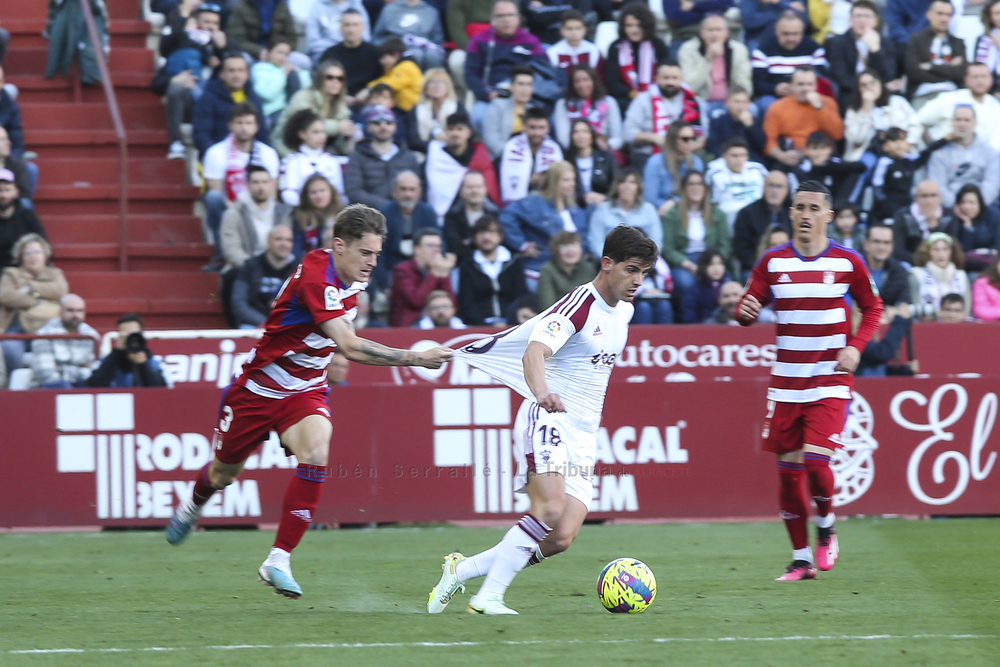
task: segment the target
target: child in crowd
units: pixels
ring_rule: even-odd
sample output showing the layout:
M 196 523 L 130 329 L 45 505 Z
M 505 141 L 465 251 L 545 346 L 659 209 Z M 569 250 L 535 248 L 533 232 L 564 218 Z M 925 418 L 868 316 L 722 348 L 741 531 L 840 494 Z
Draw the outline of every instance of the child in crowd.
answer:
M 560 33 L 563 39 L 547 49 L 548 56 L 553 65 L 566 70 L 567 78 L 571 78 L 574 66 L 581 64 L 587 65 L 597 71 L 603 71 L 603 59 L 597 46 L 584 38 L 587 30 L 584 17 L 582 13 L 575 9 L 566 11 L 562 15 Z
M 803 152 L 803 160 L 793 173 L 800 183 L 809 180 L 817 180 L 829 188 L 835 200 L 850 200 L 858 178 L 867 168 L 860 162 L 845 162 L 833 155 L 834 147 L 832 139 L 822 131 L 816 131 L 808 136 Z M 798 187 L 798 182 L 790 183 L 792 192 Z
M 415 106 L 418 101 L 423 83 L 423 75 L 419 67 L 411 59 L 402 58 L 407 48 L 403 41 L 398 38 L 390 38 L 378 46 L 379 60 L 385 74 L 381 77 L 369 83 L 367 95 L 364 90 L 356 97 L 357 101 L 366 104 L 375 104 L 370 99 L 375 87 L 381 84 L 387 85 L 394 92 L 394 106 L 398 106 L 402 111 L 407 112 Z
M 746 141 L 750 152 L 750 158 L 757 162 L 763 162 L 764 149 L 766 144 L 766 136 L 763 131 L 760 119 L 754 117 L 750 95 L 746 90 L 738 86 L 731 86 L 726 101 L 726 113 L 711 119 L 706 148 L 713 155 L 721 156 L 723 142 L 730 137 L 740 137 Z
M 741 137 L 730 137 L 722 146 L 722 156 L 708 164 L 705 176 L 706 183 L 710 186 L 714 204 L 725 213 L 730 230 L 732 231 L 737 213 L 746 206 L 762 197 L 767 171 L 763 165 L 749 160 L 750 153 L 748 143 Z
M 683 293 L 681 303 L 681 323 L 690 324 L 702 323 L 712 315 L 718 306 L 719 292 L 722 283 L 726 280 L 727 272 L 724 259 L 720 251 L 709 246 L 700 256 L 697 265 L 696 280 L 693 286 Z
M 911 204 L 915 172 L 926 165 L 932 153 L 948 144 L 952 140 L 950 135 L 932 143 L 918 154 L 914 153 L 905 130 L 897 127 L 890 127 L 884 132 L 881 141 L 883 155 L 877 161 L 873 172 L 872 183 L 874 190 L 874 203 L 870 215 L 872 220 L 880 221 L 892 218 L 899 209 Z
M 267 60 L 255 63 L 251 69 L 251 78 L 255 91 L 263 103 L 263 115 L 269 119 L 271 128 L 276 123 L 280 114 L 288 104 L 288 100 L 301 88 L 309 88 L 312 84 L 311 73 L 299 70 L 287 60 L 294 47 L 283 37 L 273 39 L 267 53 Z
M 860 224 L 859 208 L 852 203 L 840 200 L 835 202 L 834 209 L 834 217 L 828 226 L 828 235 L 832 240 L 841 245 L 861 252 L 865 237 L 864 226 Z

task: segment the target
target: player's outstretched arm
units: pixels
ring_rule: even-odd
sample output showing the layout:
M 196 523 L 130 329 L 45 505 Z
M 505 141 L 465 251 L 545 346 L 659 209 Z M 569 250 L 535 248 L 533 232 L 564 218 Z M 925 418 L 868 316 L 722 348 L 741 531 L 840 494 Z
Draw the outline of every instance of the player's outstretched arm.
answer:
M 553 354 L 552 350 L 544 344 L 537 341 L 530 341 L 522 358 L 526 383 L 535 397 L 538 404 L 549 413 L 566 411 L 559 395 L 549 391 L 545 377 L 545 360 Z
M 324 333 L 335 342 L 337 346 L 349 360 L 368 365 L 383 366 L 421 366 L 426 368 L 437 369 L 452 358 L 452 350 L 445 347 L 437 347 L 420 352 L 388 347 L 357 336 L 353 325 L 342 316 L 321 323 Z

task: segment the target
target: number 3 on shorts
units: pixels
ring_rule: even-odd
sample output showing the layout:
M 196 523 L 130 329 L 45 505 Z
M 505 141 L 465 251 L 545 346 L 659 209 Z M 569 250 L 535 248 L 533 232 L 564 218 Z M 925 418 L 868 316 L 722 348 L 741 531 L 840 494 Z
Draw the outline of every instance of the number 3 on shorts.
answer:
M 219 430 L 224 433 L 230 429 L 234 416 L 233 408 L 227 405 L 223 409 L 219 424 Z

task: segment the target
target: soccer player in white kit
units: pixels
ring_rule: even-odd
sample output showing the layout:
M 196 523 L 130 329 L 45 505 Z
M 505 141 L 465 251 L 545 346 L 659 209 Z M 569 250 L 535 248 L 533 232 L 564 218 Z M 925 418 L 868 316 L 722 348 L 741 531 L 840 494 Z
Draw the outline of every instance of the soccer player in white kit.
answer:
M 467 607 L 469 612 L 489 615 L 518 614 L 504 604 L 504 593 L 520 569 L 568 549 L 587 515 L 593 494 L 592 476 L 603 404 L 614 362 L 625 348 L 635 293 L 659 253 L 656 244 L 636 228 L 621 224 L 606 236 L 600 272 L 593 282 L 577 287 L 553 306 L 524 323 L 493 336 L 482 339 L 455 352 L 456 357 L 494 377 L 525 397 L 514 424 L 514 452 L 518 465 L 514 491 L 528 494 L 532 507 L 495 547 L 468 558 L 456 553 L 446 555 L 440 582 L 429 594 L 428 613 L 440 613 L 468 580 L 485 575 L 486 579 Z

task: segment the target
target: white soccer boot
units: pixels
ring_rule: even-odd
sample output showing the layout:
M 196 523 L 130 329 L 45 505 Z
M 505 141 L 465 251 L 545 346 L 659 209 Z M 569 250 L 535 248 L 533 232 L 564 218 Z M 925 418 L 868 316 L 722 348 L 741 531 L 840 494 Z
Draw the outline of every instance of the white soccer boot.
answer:
M 457 552 L 453 552 L 444 557 L 444 562 L 442 566 L 443 571 L 440 581 L 430 592 L 427 607 L 428 614 L 440 614 L 447 606 L 458 589 L 465 593 L 465 585 L 456 575 L 456 565 L 467 558 Z
M 484 600 L 478 600 L 475 595 L 470 601 L 467 609 L 467 613 L 485 615 L 518 615 L 518 612 L 507 607 L 502 596 L 491 597 Z

